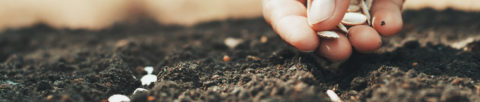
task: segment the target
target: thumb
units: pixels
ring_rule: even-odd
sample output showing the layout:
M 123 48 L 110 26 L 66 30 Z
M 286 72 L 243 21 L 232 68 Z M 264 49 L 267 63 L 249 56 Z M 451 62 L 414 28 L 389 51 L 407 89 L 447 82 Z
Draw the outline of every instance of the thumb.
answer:
M 307 0 L 307 16 L 309 25 L 316 31 L 319 31 L 332 29 L 336 27 L 343 17 L 347 10 L 350 2 L 350 0 Z

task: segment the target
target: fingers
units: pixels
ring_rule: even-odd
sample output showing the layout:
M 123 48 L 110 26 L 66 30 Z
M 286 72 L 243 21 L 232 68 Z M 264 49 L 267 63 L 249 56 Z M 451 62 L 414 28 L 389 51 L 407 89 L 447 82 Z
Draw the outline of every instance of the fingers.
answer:
M 352 52 L 351 46 L 348 39 L 347 38 L 344 34 L 339 34 L 340 36 L 340 38 L 336 39 L 322 39 L 318 49 L 318 54 L 325 57 L 330 60 L 335 61 L 342 61 L 348 59 Z
M 354 47 L 356 51 L 364 53 L 372 52 L 378 49 L 381 45 L 381 37 L 377 32 L 377 31 L 369 26 L 365 25 L 357 25 L 359 26 L 354 26 L 349 29 L 348 36 L 352 46 Z
M 274 29 L 279 35 L 281 38 L 293 46 L 302 51 L 308 52 L 312 52 L 318 47 L 319 41 L 318 37 L 317 36 L 313 30 L 308 26 L 307 22 L 306 17 L 302 16 L 287 16 L 275 23 Z
M 282 18 L 286 16 L 306 16 L 306 10 L 305 6 L 301 3 L 297 1 L 293 0 L 263 0 L 263 15 L 266 21 L 269 23 L 273 26 L 272 22 L 277 21 Z
M 339 22 L 340 22 L 348 8 L 348 7 L 350 0 L 307 0 L 308 5 L 309 9 L 307 13 L 309 21 L 309 23 L 315 31 L 319 31 L 332 29 L 336 27 Z
M 291 45 L 302 51 L 311 52 L 315 50 L 318 46 L 319 40 L 314 31 L 308 25 L 306 17 L 306 9 L 304 5 L 300 2 L 296 0 L 264 0 L 264 6 L 263 10 L 266 21 L 270 23 L 275 31 L 278 33 L 281 38 Z
M 402 17 L 401 14 L 401 9 L 400 9 L 403 3 L 403 0 L 378 0 L 374 1 L 373 6 L 371 11 L 373 16 L 372 22 L 373 28 L 377 30 L 378 32 L 384 36 L 388 36 L 393 35 L 400 31 L 402 29 L 403 23 Z

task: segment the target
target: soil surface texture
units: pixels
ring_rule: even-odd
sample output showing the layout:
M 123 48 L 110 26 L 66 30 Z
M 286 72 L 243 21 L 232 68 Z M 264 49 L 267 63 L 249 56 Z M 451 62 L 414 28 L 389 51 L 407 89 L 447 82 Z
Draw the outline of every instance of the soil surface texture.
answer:
M 404 30 L 397 35 L 384 38 L 384 45 L 378 52 L 368 54 L 354 53 L 350 59 L 340 64 L 330 62 L 311 53 L 300 52 L 281 40 L 262 18 L 219 21 L 200 24 L 192 27 L 168 26 L 158 24 L 151 20 L 142 20 L 132 24 L 120 23 L 113 27 L 99 31 L 55 29 L 42 25 L 19 29 L 12 29 L 0 33 L 0 101 L 47 101 L 92 102 L 106 101 L 111 95 L 118 94 L 128 95 L 133 102 L 158 101 L 162 102 L 179 101 L 183 102 L 194 101 L 249 101 L 260 102 L 309 101 L 331 101 L 325 91 L 333 89 L 343 101 L 380 102 L 480 102 L 480 41 L 476 41 L 480 34 L 480 13 L 465 12 L 452 10 L 436 11 L 429 9 L 424 10 L 404 12 Z M 158 79 L 155 83 L 148 86 L 141 86 L 140 78 L 148 72 L 143 70 L 145 66 L 153 66 Z M 234 38 L 240 44 L 232 48 L 224 44 L 226 38 Z M 136 88 L 144 88 L 148 90 L 132 94 Z

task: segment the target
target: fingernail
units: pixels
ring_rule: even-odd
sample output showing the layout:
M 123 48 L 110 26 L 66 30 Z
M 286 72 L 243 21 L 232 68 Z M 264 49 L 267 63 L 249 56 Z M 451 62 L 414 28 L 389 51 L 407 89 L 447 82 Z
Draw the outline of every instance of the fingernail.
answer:
M 335 0 L 308 0 L 307 3 L 308 3 L 307 8 L 308 23 L 311 25 L 316 24 L 323 21 L 333 15 L 333 14 L 335 7 Z

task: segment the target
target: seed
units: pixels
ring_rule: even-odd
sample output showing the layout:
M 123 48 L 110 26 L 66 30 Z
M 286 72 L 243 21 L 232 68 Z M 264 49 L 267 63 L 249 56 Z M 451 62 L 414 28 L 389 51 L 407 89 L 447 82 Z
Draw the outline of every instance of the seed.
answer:
M 344 17 L 341 22 L 346 25 L 358 25 L 363 24 L 367 21 L 367 17 L 363 14 L 359 13 L 346 13 Z
M 152 74 L 148 74 L 143 76 L 142 76 L 141 80 L 140 80 L 142 84 L 142 85 L 146 85 L 147 86 L 157 81 L 157 76 Z
M 327 90 L 327 92 L 326 92 L 332 102 L 343 102 L 336 93 L 332 90 Z
M 234 38 L 228 37 L 230 38 L 226 38 L 224 41 L 225 45 L 231 49 L 233 49 L 240 44 L 243 43 L 243 39 Z
M 124 95 L 119 94 L 115 94 L 115 95 L 110 96 L 108 99 L 109 102 L 130 102 L 130 101 L 129 97 L 128 97 Z
M 132 95 L 133 95 L 141 93 L 146 93 L 149 91 L 147 89 L 143 88 L 138 88 L 136 89 L 135 89 Z
M 229 62 L 231 59 L 228 55 L 224 55 L 223 58 L 224 63 L 225 62 Z
M 318 35 L 323 38 L 331 39 L 335 39 L 340 37 L 337 32 L 333 31 L 319 31 L 321 32 L 317 32 L 317 36 Z
M 372 24 L 370 20 L 371 18 L 369 11 L 370 8 L 368 7 L 364 0 L 361 0 L 361 4 L 360 5 L 362 9 L 363 14 L 365 14 L 365 15 L 368 19 L 367 18 L 367 22 L 370 26 Z
M 348 31 L 348 30 L 345 25 L 344 25 L 341 23 L 340 23 L 336 26 L 345 33 L 349 32 Z
M 154 69 L 153 66 L 145 66 L 144 69 L 147 73 L 148 74 L 152 74 Z
M 360 10 L 360 7 L 357 5 L 349 5 L 348 10 L 346 11 L 351 12 L 356 12 Z

